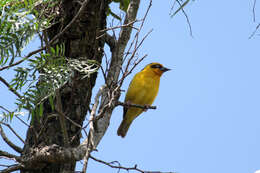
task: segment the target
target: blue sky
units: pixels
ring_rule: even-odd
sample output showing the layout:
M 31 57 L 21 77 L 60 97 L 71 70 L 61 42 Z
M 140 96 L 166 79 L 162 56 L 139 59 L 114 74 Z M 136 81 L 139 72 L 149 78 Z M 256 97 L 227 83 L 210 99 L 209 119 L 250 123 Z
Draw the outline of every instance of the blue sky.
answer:
M 253 22 L 252 11 L 253 1 L 231 1 L 193 1 L 185 8 L 191 22 L 194 38 L 190 37 L 185 17 L 180 13 L 173 18 L 169 16 L 171 6 L 173 2 L 166 2 L 154 1 L 143 30 L 143 34 L 154 28 L 152 33 L 145 41 L 139 53 L 141 55 L 148 54 L 147 58 L 142 62 L 126 80 L 122 89 L 126 90 L 134 74 L 139 71 L 147 64 L 151 62 L 160 62 L 172 70 L 162 75 L 159 93 L 154 103 L 158 108 L 154 110 L 149 110 L 136 119 L 131 126 L 126 138 L 122 139 L 115 134 L 122 119 L 122 108 L 118 107 L 113 113 L 110 125 L 108 130 L 93 156 L 106 161 L 119 161 L 121 165 L 130 167 L 137 164 L 140 169 L 156 171 L 175 171 L 179 173 L 228 173 L 232 172 L 241 173 L 252 173 L 260 168 L 259 160 L 260 152 L 260 140 L 259 136 L 260 128 L 259 124 L 260 120 L 260 87 L 259 76 L 260 72 L 259 45 L 260 40 L 258 35 L 251 39 L 247 39 L 258 24 Z M 89 172 L 114 172 L 118 171 L 92 161 L 88 165 Z M 13 102 L 13 95 L 7 94 L 4 86 L 0 84 L 1 93 L 6 99 L 1 99 L 0 104 L 11 107 Z M 23 136 L 26 128 L 14 121 L 12 125 L 17 127 Z M 139 17 L 144 14 L 148 1 L 142 1 Z M 103 83 L 101 75 L 96 84 L 95 92 Z M 256 10 L 260 15 L 260 5 L 256 5 Z M 9 77 L 12 73 L 1 73 L 1 75 Z M 256 21 L 260 21 L 260 16 L 256 15 Z M 122 93 L 121 100 L 125 99 Z M 29 50 L 34 48 L 31 44 Z

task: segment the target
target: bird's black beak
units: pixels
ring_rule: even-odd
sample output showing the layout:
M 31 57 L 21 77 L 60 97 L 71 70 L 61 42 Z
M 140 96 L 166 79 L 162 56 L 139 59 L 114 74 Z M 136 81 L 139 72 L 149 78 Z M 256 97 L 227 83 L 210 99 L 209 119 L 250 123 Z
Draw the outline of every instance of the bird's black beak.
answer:
M 171 70 L 172 69 L 169 69 L 165 67 L 161 67 L 160 70 L 164 72 Z

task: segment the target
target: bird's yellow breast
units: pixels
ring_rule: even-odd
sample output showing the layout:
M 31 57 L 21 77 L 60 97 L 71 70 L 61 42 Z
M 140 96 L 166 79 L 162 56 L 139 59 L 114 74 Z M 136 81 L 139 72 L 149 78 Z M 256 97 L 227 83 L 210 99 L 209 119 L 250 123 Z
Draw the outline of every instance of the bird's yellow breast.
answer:
M 157 95 L 159 89 L 160 77 L 160 76 L 149 73 L 142 71 L 135 75 L 129 87 L 125 98 L 125 102 L 129 102 L 133 104 L 144 105 L 151 105 Z M 130 115 L 133 119 L 141 113 L 143 112 L 143 109 L 137 108 L 132 107 L 127 110 L 126 114 Z

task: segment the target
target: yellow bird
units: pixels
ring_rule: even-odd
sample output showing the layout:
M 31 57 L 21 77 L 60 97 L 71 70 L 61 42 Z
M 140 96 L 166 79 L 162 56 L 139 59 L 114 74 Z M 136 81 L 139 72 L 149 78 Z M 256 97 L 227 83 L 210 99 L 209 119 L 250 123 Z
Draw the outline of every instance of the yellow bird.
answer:
M 152 104 L 156 97 L 159 89 L 160 78 L 162 74 L 170 69 L 163 67 L 161 64 L 157 63 L 152 63 L 147 65 L 144 69 L 135 75 L 131 82 L 125 97 L 125 103 L 132 104 L 142 105 L 145 106 L 149 106 Z M 141 114 L 145 110 L 141 108 L 138 108 L 129 106 L 125 106 L 124 108 L 123 115 L 123 120 L 120 125 L 117 132 L 118 136 L 125 137 L 130 126 L 134 119 Z

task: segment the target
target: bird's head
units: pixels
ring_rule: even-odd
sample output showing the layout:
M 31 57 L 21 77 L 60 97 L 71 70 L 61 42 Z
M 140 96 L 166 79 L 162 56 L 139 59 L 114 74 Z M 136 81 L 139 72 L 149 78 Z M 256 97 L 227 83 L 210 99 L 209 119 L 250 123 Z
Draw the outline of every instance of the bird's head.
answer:
M 158 63 L 151 63 L 149 64 L 142 70 L 154 72 L 156 75 L 160 76 L 165 72 L 171 70 Z

